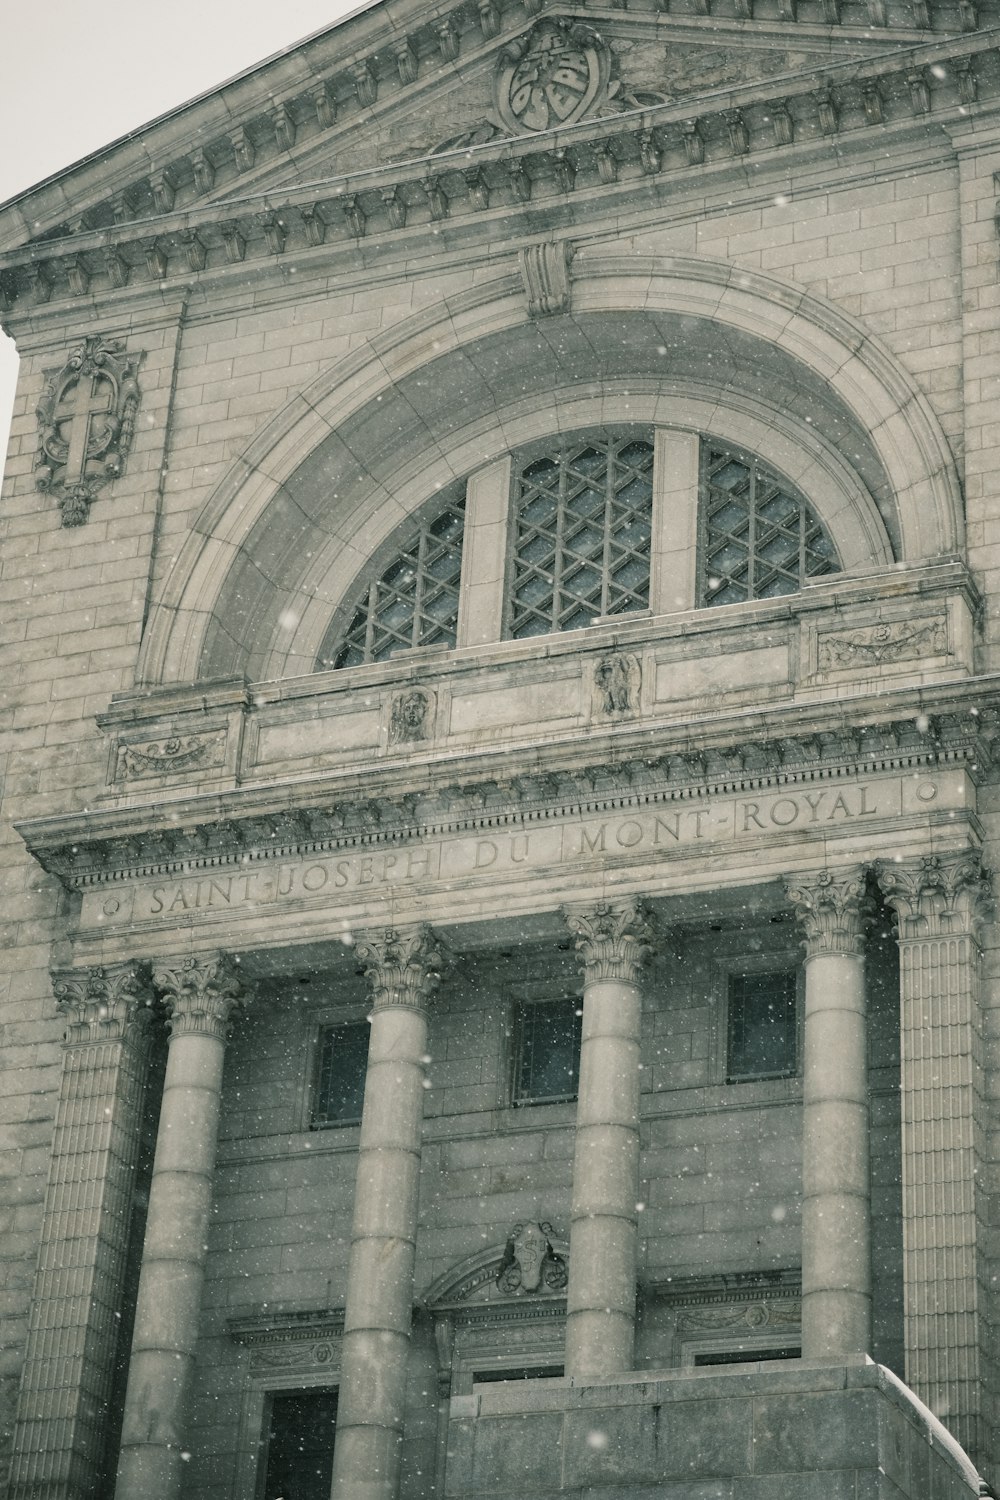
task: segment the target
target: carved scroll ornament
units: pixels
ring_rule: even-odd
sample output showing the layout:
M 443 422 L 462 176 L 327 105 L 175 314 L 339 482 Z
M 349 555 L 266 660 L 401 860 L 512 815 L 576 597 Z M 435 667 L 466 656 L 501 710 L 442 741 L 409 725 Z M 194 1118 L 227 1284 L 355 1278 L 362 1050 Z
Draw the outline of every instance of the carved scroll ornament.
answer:
M 807 956 L 833 953 L 858 955 L 863 952 L 864 937 L 870 913 L 871 903 L 866 894 L 863 872 L 859 869 L 851 871 L 826 871 L 789 878 L 785 883 L 788 896 L 805 931 Z
M 129 960 L 118 964 L 57 972 L 52 975 L 53 990 L 58 1008 L 67 1021 L 65 1039 L 68 1044 L 120 1041 L 130 1034 L 148 1039 L 153 1019 L 152 1001 L 147 966 L 139 961 Z
M 228 1037 L 230 1021 L 244 994 L 237 962 L 227 953 L 200 958 L 192 956 L 178 961 L 168 960 L 153 964 L 153 983 L 162 995 L 169 1013 L 168 1025 L 172 1037 L 191 1034 L 210 1035 L 224 1040 Z
M 357 956 L 370 986 L 374 1009 L 398 1006 L 421 1009 L 438 986 L 444 955 L 426 923 L 409 927 L 392 929 L 358 935 Z
M 583 961 L 586 982 L 619 981 L 634 984 L 639 982 L 643 967 L 651 954 L 653 933 L 645 904 L 634 898 L 628 898 L 618 903 L 599 903 L 591 906 L 564 908 L 564 917 L 575 940 L 575 946 Z

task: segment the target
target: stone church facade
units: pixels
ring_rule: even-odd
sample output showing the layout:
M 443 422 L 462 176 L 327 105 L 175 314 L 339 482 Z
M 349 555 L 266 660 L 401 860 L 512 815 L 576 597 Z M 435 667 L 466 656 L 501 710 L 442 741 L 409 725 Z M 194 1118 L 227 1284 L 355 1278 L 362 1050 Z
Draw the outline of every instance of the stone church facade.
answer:
M 374 5 L 0 207 L 0 316 L 23 361 L 0 515 L 3 711 L 0 1457 L 10 1500 L 445 1500 L 849 1500 L 958 1500 L 996 1487 L 1000 964 L 989 875 L 1000 859 L 1000 473 L 997 176 L 1000 171 L 1000 17 L 977 0 L 675 0 L 614 6 L 401 1 Z

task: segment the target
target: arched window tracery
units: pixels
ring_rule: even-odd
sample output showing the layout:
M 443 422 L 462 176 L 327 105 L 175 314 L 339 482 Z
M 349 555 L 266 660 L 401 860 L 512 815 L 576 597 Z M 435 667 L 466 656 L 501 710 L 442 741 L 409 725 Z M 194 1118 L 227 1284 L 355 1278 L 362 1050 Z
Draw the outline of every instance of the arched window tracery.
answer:
M 408 528 L 406 540 L 386 568 L 370 568 L 360 581 L 360 597 L 348 626 L 331 651 L 321 653 L 320 666 L 340 668 L 387 660 L 394 652 L 422 646 L 455 646 L 459 606 L 465 518 L 464 494 L 425 512 L 416 529 Z
M 520 640 L 582 628 L 608 617 L 671 607 L 652 598 L 652 556 L 659 533 L 661 557 L 673 555 L 662 534 L 664 505 L 679 503 L 668 483 L 669 501 L 657 497 L 657 465 L 665 461 L 651 429 L 617 428 L 535 443 L 510 455 L 509 501 L 498 491 L 498 526 L 507 503 L 507 560 L 498 604 L 494 638 Z M 800 591 L 809 581 L 841 570 L 836 544 L 808 500 L 753 454 L 692 433 L 680 436 L 695 446 L 696 496 L 694 469 L 685 502 L 691 521 L 688 606 L 703 608 L 774 598 Z M 455 485 L 397 531 L 347 594 L 348 624 L 329 629 L 317 662 L 318 668 L 342 668 L 384 661 L 396 653 L 424 646 L 455 647 L 459 640 L 466 506 L 464 487 Z
M 700 496 L 700 548 L 698 602 L 701 606 L 723 605 L 782 596 L 800 591 L 808 580 L 840 570 L 840 563 L 833 541 L 806 500 L 781 481 L 752 455 L 740 455 L 703 439 Z
M 654 445 L 644 437 L 606 435 L 564 444 L 515 468 L 511 554 L 507 606 L 507 635 L 516 639 L 585 627 L 599 617 L 647 608 L 649 601 Z

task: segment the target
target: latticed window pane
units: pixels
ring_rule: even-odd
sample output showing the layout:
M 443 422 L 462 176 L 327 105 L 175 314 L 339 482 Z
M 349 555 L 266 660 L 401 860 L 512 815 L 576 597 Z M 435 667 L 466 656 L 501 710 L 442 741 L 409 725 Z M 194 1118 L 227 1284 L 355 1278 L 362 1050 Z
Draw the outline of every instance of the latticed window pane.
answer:
M 647 607 L 649 596 L 653 444 L 628 435 L 566 443 L 554 453 L 525 465 L 516 476 L 513 554 L 508 602 L 508 634 L 515 639 L 584 627 L 598 617 Z
M 464 527 L 464 499 L 457 499 L 423 520 L 416 531 L 410 531 L 397 557 L 379 574 L 368 579 L 347 631 L 321 666 L 345 667 L 386 660 L 395 650 L 432 645 L 454 646 L 456 641 Z
M 840 563 L 834 545 L 809 505 L 754 459 L 740 457 L 703 442 L 701 604 L 719 605 L 780 596 L 799 591 L 808 579 L 839 571 Z

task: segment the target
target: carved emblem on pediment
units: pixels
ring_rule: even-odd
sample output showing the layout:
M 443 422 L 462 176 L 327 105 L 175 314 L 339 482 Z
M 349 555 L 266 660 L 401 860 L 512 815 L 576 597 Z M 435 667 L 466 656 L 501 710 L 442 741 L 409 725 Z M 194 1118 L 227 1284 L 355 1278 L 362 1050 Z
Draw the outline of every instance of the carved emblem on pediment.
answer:
M 610 50 L 595 30 L 560 17 L 540 21 L 524 36 L 510 43 L 500 54 L 495 80 L 495 103 L 504 125 L 516 134 L 534 133 L 573 123 L 590 115 L 618 85 L 611 83 Z
M 598 715 L 613 718 L 638 711 L 640 705 L 641 667 L 638 657 L 629 653 L 613 653 L 599 658 L 594 667 L 594 708 Z
M 424 689 L 414 688 L 396 695 L 391 702 L 388 739 L 390 745 L 413 743 L 430 739 L 434 702 L 433 695 Z
M 71 351 L 62 368 L 50 373 L 37 408 L 39 446 L 34 476 L 39 490 L 56 495 L 65 527 L 79 525 L 86 521 L 90 504 L 99 490 L 121 474 L 133 439 L 140 392 L 136 377 L 138 360 L 126 356 L 122 340 L 89 335 Z
M 214 734 L 169 737 L 137 744 L 119 743 L 115 776 L 116 780 L 131 780 L 170 774 L 184 770 L 199 769 L 222 764 L 226 734 L 221 731 Z
M 496 1279 L 497 1289 L 507 1293 L 533 1293 L 543 1290 L 560 1290 L 566 1286 L 568 1278 L 566 1262 L 554 1249 L 552 1244 L 553 1228 L 549 1222 L 527 1222 L 515 1225 L 508 1237 Z
M 825 633 L 818 638 L 818 667 L 822 671 L 871 666 L 877 667 L 883 664 L 946 654 L 948 649 L 946 622 L 942 617 L 915 624 L 909 621 L 885 622 L 849 631 Z

